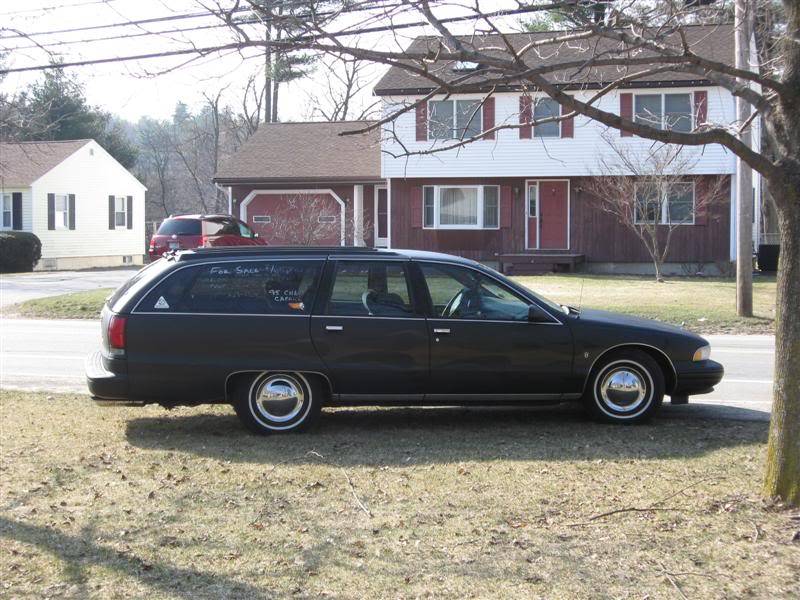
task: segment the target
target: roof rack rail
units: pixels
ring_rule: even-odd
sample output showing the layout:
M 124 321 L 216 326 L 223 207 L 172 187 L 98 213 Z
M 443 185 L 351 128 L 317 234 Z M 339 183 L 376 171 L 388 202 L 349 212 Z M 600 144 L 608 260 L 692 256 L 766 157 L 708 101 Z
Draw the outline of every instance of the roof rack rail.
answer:
M 388 253 L 385 249 L 357 246 L 316 246 L 312 247 L 294 246 L 229 246 L 225 247 L 204 247 L 186 250 L 174 251 L 176 259 L 181 261 L 194 260 L 212 256 L 216 257 L 233 256 L 259 256 L 279 254 L 313 254 L 318 255 L 323 254 L 367 254 Z M 390 250 L 388 254 L 393 254 Z

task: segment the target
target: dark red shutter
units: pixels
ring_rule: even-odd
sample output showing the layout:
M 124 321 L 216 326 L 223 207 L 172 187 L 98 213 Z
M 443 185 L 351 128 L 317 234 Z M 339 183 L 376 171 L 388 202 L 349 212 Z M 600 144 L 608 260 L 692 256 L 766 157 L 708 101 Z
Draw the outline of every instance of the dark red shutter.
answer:
M 127 215 L 126 213 L 127 220 L 126 225 L 127 229 L 133 229 L 133 215 L 132 217 L 133 200 L 132 196 L 127 196 Z
M 532 129 L 531 125 L 532 117 L 532 101 L 530 96 L 520 96 L 519 115 L 519 121 L 521 125 L 519 132 L 519 139 L 532 139 Z
M 411 228 L 422 228 L 423 224 L 422 209 L 423 188 L 419 186 L 415 186 L 411 188 L 410 206 L 411 214 Z
M 422 102 L 416 106 L 416 141 L 427 141 L 427 136 L 428 119 L 427 110 L 427 102 Z
M 620 114 L 623 119 L 633 121 L 633 97 L 632 93 L 620 93 Z M 620 130 L 621 137 L 628 137 L 634 135 L 628 131 Z
M 48 214 L 47 212 L 48 224 L 48 230 L 55 230 L 55 194 L 47 194 L 47 206 Z
M 574 116 L 561 122 L 561 138 L 574 138 Z M 565 110 L 563 106 L 559 105 L 560 114 L 563 114 Z
M 75 194 L 68 194 L 68 228 L 71 230 L 75 230 Z
M 513 191 L 511 186 L 501 186 L 500 193 L 501 191 L 500 206 L 500 224 L 501 228 L 510 228 L 512 225 L 513 199 Z
M 694 128 L 699 126 L 707 121 L 707 91 L 694 91 L 694 107 L 695 119 Z
M 483 114 L 483 131 L 489 131 L 483 137 L 483 139 L 491 140 L 495 139 L 495 132 L 491 131 L 495 126 L 495 97 L 489 97 L 485 99 L 482 110 Z
M 13 230 L 22 230 L 23 226 L 22 203 L 22 192 L 12 192 L 12 226 Z
M 109 230 L 115 229 L 115 196 L 109 194 L 108 201 L 108 218 Z

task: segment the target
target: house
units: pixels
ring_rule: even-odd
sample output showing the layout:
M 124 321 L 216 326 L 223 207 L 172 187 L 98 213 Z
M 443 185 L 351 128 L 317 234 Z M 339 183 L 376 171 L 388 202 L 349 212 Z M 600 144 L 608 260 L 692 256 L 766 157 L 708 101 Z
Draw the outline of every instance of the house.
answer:
M 513 83 L 489 90 L 476 74 L 473 91 L 422 100 L 435 89 L 426 78 L 395 66 L 390 68 L 373 90 L 381 98 L 384 115 L 403 110 L 397 118 L 380 127 L 380 154 L 374 131 L 365 123 L 336 124 L 320 123 L 265 125 L 219 174 L 216 181 L 231 188 L 231 210 L 254 225 L 273 216 L 264 211 L 253 213 L 252 199 L 267 190 L 276 195 L 293 187 L 314 194 L 330 193 L 335 182 L 345 182 L 341 243 L 442 251 L 494 264 L 506 269 L 572 267 L 581 262 L 592 271 L 649 272 L 650 258 L 636 234 L 602 209 L 590 192 L 592 178 L 598 175 L 598 161 L 612 144 L 634 155 L 645 155 L 654 143 L 579 116 L 532 127 L 529 120 L 560 114 L 560 106 L 545 95 Z M 674 213 L 687 216 L 674 231 L 665 273 L 703 266 L 707 273 L 735 259 L 735 186 L 730 184 L 737 167 L 735 156 L 720 145 L 683 148 L 684 182 L 670 194 L 661 215 L 655 217 L 665 224 Z M 707 80 L 685 73 L 659 72 L 631 82 L 599 99 L 597 106 L 626 117 L 690 131 L 705 122 L 733 123 L 735 103 L 731 93 Z M 686 27 L 690 41 L 706 56 L 729 61 L 734 51 L 731 25 Z M 581 72 L 579 80 L 571 73 L 554 73 L 553 78 L 565 91 L 585 100 L 620 74 L 615 66 Z M 479 65 L 435 61 L 428 67 L 442 80 L 462 78 Z M 559 59 L 572 54 L 585 60 L 595 40 L 577 41 L 558 47 Z M 553 35 L 546 32 L 507 35 L 516 47 Z M 700 209 L 697 192 L 713 184 L 719 200 Z M 435 49 L 439 38 L 419 37 L 409 46 L 412 51 Z M 467 42 L 502 49 L 500 40 L 486 36 Z M 461 147 L 432 152 L 438 148 L 456 145 L 460 136 L 481 138 Z M 541 52 L 543 62 L 549 60 L 546 46 Z M 340 135 L 367 130 L 364 135 Z M 760 198 L 756 176 L 755 200 Z
M 145 251 L 144 218 L 144 201 L 145 187 L 93 139 L 63 141 L 0 143 L 0 195 L 2 199 L 1 229 L 33 232 L 42 242 L 42 257 L 36 268 L 40 270 L 106 267 L 127 264 L 142 264 Z

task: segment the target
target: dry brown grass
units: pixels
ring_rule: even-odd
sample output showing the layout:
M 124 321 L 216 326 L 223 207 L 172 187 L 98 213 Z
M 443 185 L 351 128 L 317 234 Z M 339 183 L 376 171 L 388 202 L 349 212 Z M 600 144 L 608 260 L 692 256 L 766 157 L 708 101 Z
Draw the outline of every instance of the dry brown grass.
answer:
M 85 397 L 2 392 L 2 494 L 0 505 L 0 595 L 7 597 L 191 598 L 328 597 L 351 598 L 473 597 L 530 598 L 775 598 L 800 596 L 800 543 L 790 541 L 800 524 L 791 510 L 765 504 L 758 495 L 766 435 L 766 423 L 692 420 L 670 416 L 669 406 L 655 424 L 638 427 L 604 426 L 585 422 L 576 411 L 561 409 L 339 410 L 324 414 L 318 428 L 307 434 L 260 438 L 246 434 L 227 406 L 181 409 L 96 407 Z M 659 508 L 591 518 L 616 508 Z

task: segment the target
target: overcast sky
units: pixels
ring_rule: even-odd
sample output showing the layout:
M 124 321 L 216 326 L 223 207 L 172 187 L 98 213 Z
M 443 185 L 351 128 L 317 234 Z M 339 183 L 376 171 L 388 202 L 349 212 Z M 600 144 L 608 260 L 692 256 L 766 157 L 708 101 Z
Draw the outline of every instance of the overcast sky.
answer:
M 205 46 L 231 40 L 232 33 L 223 27 L 211 28 L 185 33 L 142 34 L 173 29 L 212 25 L 219 22 L 212 17 L 192 18 L 142 25 L 33 36 L 32 40 L 16 37 L 11 28 L 29 34 L 95 26 L 159 17 L 204 12 L 199 0 L 28 0 L 24 3 L 1 0 L 0 5 L 0 29 L 0 46 L 10 50 L 5 63 L 11 68 L 47 63 L 49 58 L 34 43 L 47 45 L 48 50 L 60 54 L 64 61 L 142 54 L 186 47 L 189 43 Z M 201 101 L 203 92 L 213 93 L 226 86 L 225 98 L 236 106 L 244 83 L 263 61 L 252 52 L 250 57 L 214 55 L 181 67 L 187 57 L 115 63 L 70 69 L 85 86 L 87 98 L 92 103 L 132 121 L 144 116 L 171 118 L 176 102 L 182 101 L 195 108 Z M 281 87 L 280 120 L 301 120 L 309 117 L 308 91 L 319 84 L 319 73 L 300 83 Z M 415 35 L 433 32 L 417 28 L 405 30 L 394 38 L 385 34 L 364 38 L 358 42 L 363 46 L 394 44 L 407 45 Z M 8 74 L 1 87 L 5 91 L 17 91 L 40 76 L 41 72 Z M 513 0 L 485 0 L 485 8 L 494 10 L 514 4 Z M 439 11 L 440 15 L 450 16 L 462 10 L 454 4 Z M 377 66 L 371 70 L 371 78 L 377 80 L 385 69 Z M 221 4 L 232 5 L 233 0 L 220 0 Z

